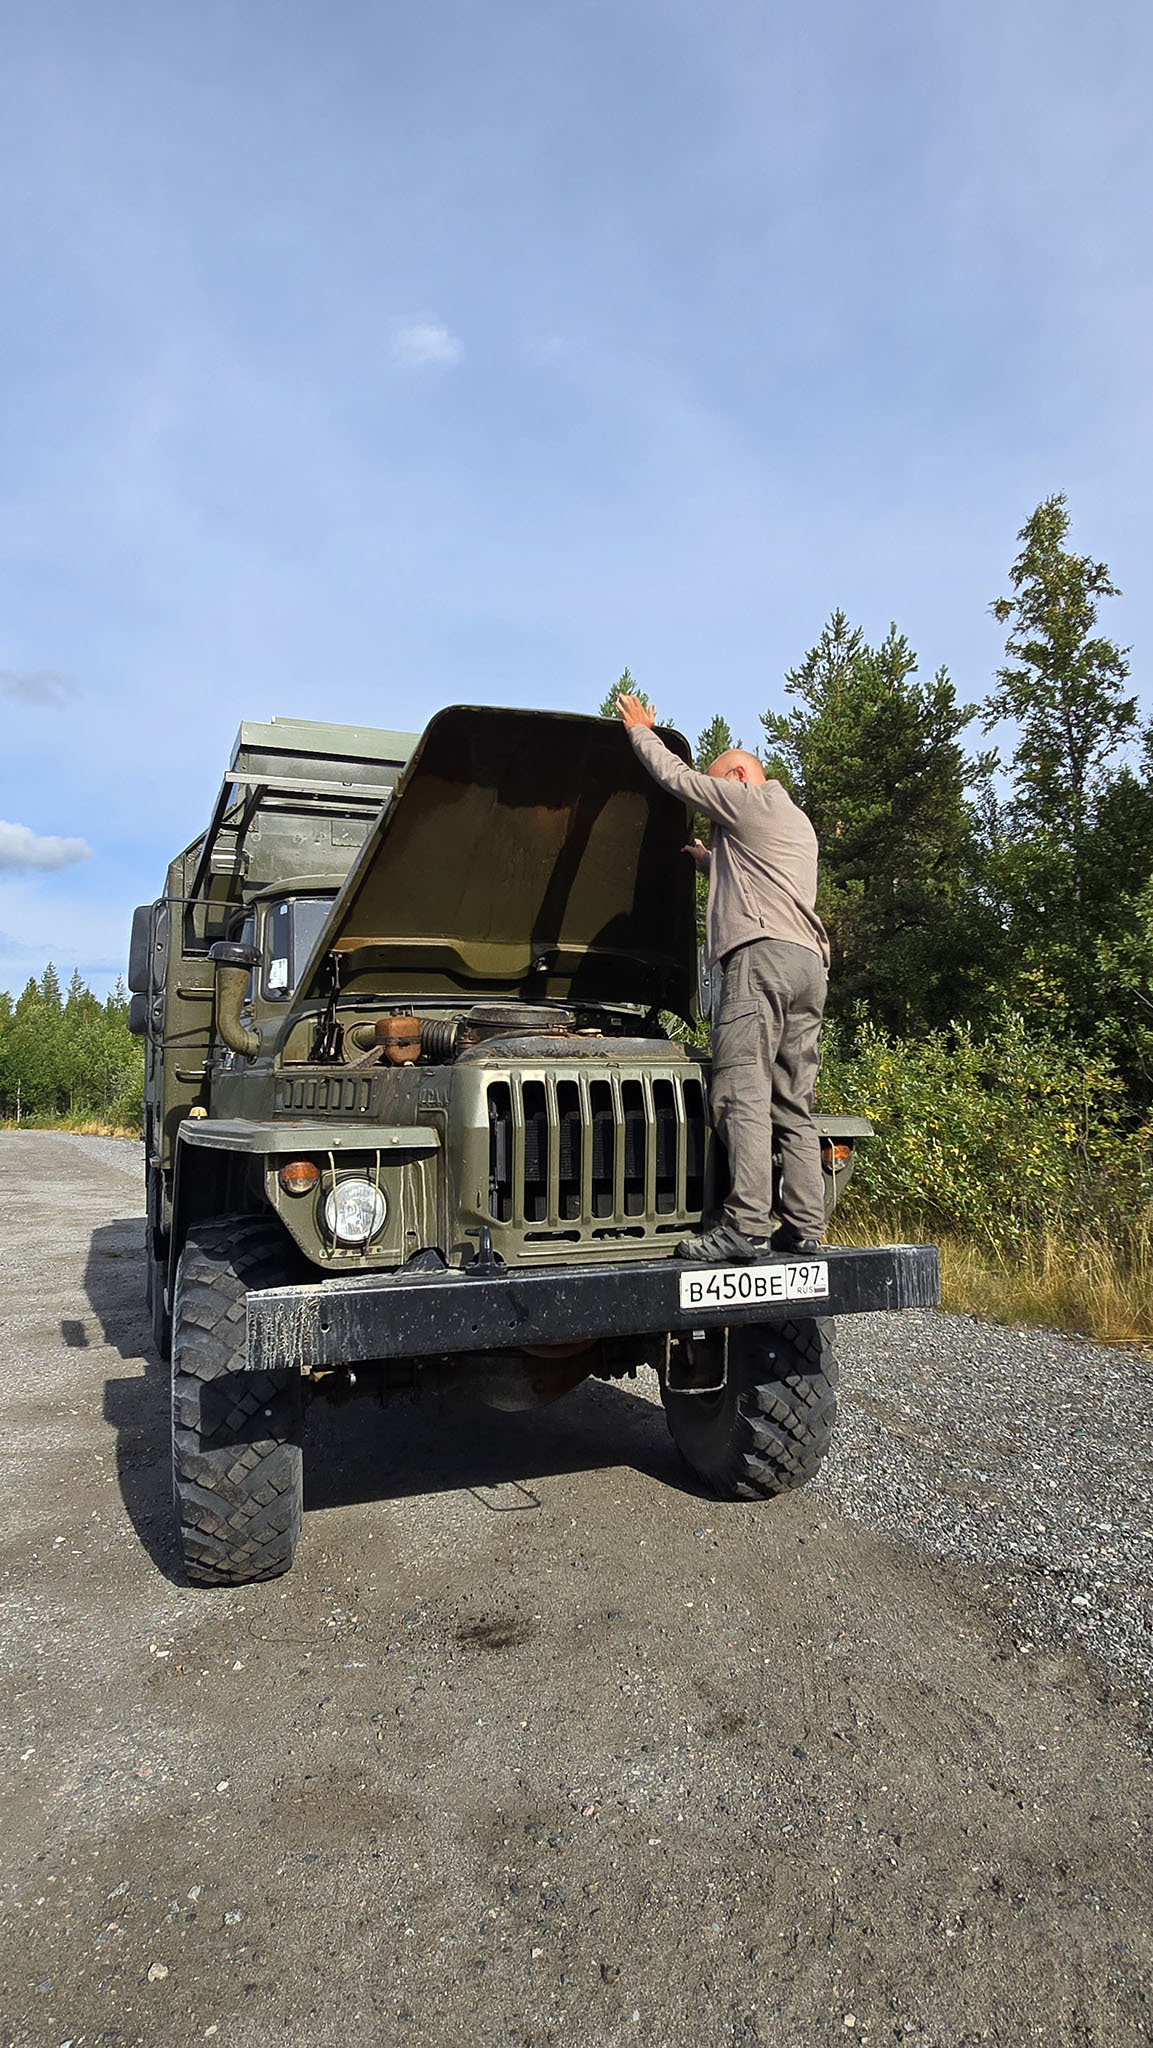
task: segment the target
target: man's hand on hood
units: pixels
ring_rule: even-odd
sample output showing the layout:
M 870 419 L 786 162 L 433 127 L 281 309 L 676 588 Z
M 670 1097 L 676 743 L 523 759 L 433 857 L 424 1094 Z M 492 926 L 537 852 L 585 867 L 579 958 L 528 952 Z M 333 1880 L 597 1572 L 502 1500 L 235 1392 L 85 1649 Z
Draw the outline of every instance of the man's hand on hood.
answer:
M 629 693 L 621 693 L 617 699 L 617 709 L 626 729 L 638 726 L 653 727 L 656 716 L 654 709 L 645 706 L 637 696 Z

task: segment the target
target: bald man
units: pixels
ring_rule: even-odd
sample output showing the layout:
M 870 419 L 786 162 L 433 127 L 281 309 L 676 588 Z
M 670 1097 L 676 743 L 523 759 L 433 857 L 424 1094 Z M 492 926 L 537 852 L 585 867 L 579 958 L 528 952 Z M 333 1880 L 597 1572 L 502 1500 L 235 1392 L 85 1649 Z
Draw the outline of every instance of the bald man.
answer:
M 655 714 L 634 695 L 621 694 L 617 706 L 636 753 L 654 780 L 713 821 L 712 853 L 696 840 L 686 850 L 709 877 L 705 959 L 723 966 L 723 985 L 712 1027 L 713 1071 L 710 1098 L 713 1121 L 727 1151 L 732 1184 L 722 1219 L 713 1229 L 677 1245 L 680 1258 L 726 1264 L 746 1262 L 777 1252 L 806 1254 L 814 1250 L 824 1231 L 824 1190 L 819 1141 L 812 1113 L 829 957 L 828 937 L 815 909 L 818 849 L 813 827 L 777 780 L 767 778 L 757 757 L 738 748 L 722 754 L 705 773 L 689 768 L 654 733 Z M 780 1159 L 776 1229 L 772 1231 L 774 1138 Z

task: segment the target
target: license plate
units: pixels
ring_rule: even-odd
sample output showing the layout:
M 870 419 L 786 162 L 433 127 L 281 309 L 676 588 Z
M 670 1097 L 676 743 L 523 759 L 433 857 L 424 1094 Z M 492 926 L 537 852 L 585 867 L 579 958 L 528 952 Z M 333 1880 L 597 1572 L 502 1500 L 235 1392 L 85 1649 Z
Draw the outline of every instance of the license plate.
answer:
M 708 1267 L 681 1273 L 679 1277 L 679 1305 L 682 1310 L 721 1309 L 728 1307 L 828 1298 L 828 1264 L 824 1260 L 792 1263 L 748 1264 L 731 1267 Z

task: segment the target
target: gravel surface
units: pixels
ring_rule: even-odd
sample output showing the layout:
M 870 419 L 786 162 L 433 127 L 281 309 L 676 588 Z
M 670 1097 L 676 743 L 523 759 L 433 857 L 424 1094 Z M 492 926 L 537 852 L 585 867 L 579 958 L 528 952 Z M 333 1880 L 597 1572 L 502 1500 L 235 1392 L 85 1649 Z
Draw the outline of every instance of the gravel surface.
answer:
M 1145 1726 L 1153 1734 L 1153 1363 L 1132 1349 L 1114 1350 L 1043 1329 L 997 1326 L 935 1310 L 846 1318 L 836 1340 L 844 1378 L 836 1453 L 813 1489 L 830 1511 L 935 1555 L 999 1572 L 982 1590 L 995 1594 L 1020 1654 L 1028 1655 L 1042 1642 L 1074 1643 L 1138 1690 Z M 97 1163 L 141 1180 L 145 1148 L 136 1140 L 60 1134 Z
M 1041 1329 L 1002 1327 L 936 1311 L 909 1311 L 899 1317 L 879 1315 L 845 1319 L 837 1334 L 844 1384 L 837 1448 L 813 1490 L 831 1511 L 921 1549 L 980 1569 L 1022 1656 L 1044 1641 L 1072 1642 L 1142 1693 L 1147 1725 L 1153 1663 L 1153 1365 L 1134 1351 L 1110 1349 Z
M 0 1133 L 0 1626 L 0 1772 L 0 2048 L 296 2048 L 731 2048 L 1147 2048 L 1153 2037 L 1148 1771 L 1136 1706 L 1148 1661 L 1150 1366 L 1131 1354 L 926 1313 L 843 1321 L 843 1422 L 819 1482 L 769 1505 L 705 1501 L 675 1457 L 653 1385 L 587 1385 L 546 1411 L 506 1417 L 452 1402 L 310 1409 L 304 1532 L 294 1572 L 269 1584 L 209 1592 L 183 1583 L 172 1547 L 166 1376 L 148 1345 L 139 1147 L 129 1141 Z
M 58 1138 L 68 1146 L 76 1148 L 98 1164 L 133 1176 L 143 1185 L 144 1167 L 144 1146 L 140 1140 L 83 1135 L 72 1133 L 52 1133 L 53 1138 Z

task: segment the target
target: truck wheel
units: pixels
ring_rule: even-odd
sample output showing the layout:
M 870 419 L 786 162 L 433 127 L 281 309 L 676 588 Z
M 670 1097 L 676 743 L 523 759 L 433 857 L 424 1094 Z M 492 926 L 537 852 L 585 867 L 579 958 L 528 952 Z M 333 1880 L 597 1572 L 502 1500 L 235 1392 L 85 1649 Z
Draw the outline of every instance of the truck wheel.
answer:
M 204 1585 L 236 1585 L 274 1577 L 291 1567 L 301 1523 L 303 1486 L 302 1431 L 303 1400 L 300 1375 L 292 1370 L 254 1375 L 242 1371 L 246 1341 L 245 1291 L 284 1283 L 292 1274 L 292 1255 L 280 1225 L 267 1218 L 239 1216 L 197 1226 L 188 1236 L 177 1267 L 173 1315 L 172 1372 L 172 1461 L 174 1501 L 182 1559 L 189 1581 Z
M 775 1325 L 746 1325 L 730 1329 L 727 1384 L 717 1393 L 692 1394 L 661 1387 L 670 1432 L 685 1461 L 716 1496 L 728 1499 L 769 1498 L 802 1485 L 815 1476 L 830 1446 L 836 1415 L 837 1364 L 832 1346 L 833 1324 L 824 1320 L 806 1320 Z

